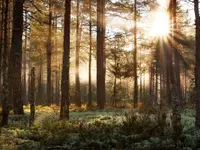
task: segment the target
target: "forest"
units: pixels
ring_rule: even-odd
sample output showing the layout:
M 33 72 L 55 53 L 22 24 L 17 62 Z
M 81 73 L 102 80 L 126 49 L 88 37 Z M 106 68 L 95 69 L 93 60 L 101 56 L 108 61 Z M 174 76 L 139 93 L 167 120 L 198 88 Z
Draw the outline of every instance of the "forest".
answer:
M 199 0 L 0 0 L 0 150 L 196 150 L 200 149 L 200 23 Z

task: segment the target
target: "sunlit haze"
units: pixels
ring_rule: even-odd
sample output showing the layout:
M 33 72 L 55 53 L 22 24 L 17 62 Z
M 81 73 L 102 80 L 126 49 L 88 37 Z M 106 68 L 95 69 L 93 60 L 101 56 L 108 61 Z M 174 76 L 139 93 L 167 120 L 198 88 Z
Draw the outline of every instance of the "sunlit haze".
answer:
M 156 36 L 166 36 L 169 32 L 169 18 L 167 13 L 163 10 L 158 10 L 160 11 L 156 11 L 154 16 L 154 20 L 153 21 L 151 34 L 155 35 Z

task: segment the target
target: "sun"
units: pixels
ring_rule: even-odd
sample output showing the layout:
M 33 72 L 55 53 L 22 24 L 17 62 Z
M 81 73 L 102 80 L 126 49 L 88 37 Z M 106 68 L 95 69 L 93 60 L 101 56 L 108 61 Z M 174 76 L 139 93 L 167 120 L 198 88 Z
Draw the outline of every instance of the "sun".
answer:
M 159 10 L 160 11 L 156 11 L 154 14 L 154 17 L 152 25 L 151 34 L 151 35 L 156 36 L 166 36 L 168 35 L 170 30 L 169 23 L 169 17 L 167 13 L 165 11 Z

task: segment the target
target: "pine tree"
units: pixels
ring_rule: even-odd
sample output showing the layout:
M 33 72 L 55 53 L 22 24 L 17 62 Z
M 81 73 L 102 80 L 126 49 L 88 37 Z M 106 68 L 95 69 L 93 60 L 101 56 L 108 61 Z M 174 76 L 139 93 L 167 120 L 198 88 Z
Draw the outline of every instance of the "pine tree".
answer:
M 199 0 L 195 0 L 194 3 L 195 18 L 196 18 L 195 22 L 196 30 L 195 36 L 196 44 L 196 54 L 195 71 L 195 87 L 196 97 L 195 95 L 196 99 L 196 127 L 200 128 L 200 36 L 199 38 L 200 32 L 200 23 L 199 6 Z
M 105 88 L 105 84 L 106 70 L 106 66 L 105 49 L 105 0 L 97 0 L 97 105 L 98 105 L 100 109 L 104 109 L 105 101 L 106 101 Z
M 24 1 L 20 0 L 16 0 L 14 1 L 13 14 L 13 19 L 12 38 L 11 52 L 10 54 L 9 67 L 10 79 L 11 87 L 10 91 L 13 99 L 14 105 L 14 113 L 17 114 L 24 114 L 23 106 L 22 91 L 21 75 L 22 65 L 22 43 L 23 25 L 23 5 Z
M 4 17 L 4 43 L 3 60 L 2 66 L 3 72 L 3 92 L 2 109 L 2 116 L 1 125 L 3 126 L 8 125 L 8 119 L 10 108 L 9 108 L 8 87 L 8 70 L 7 72 L 8 64 L 8 37 L 7 33 L 8 29 L 7 28 L 8 12 L 8 7 L 9 1 L 7 0 L 5 0 L 5 4 Z
M 62 72 L 61 89 L 61 98 L 60 119 L 62 120 L 67 119 L 68 121 L 69 117 L 69 75 L 70 57 L 70 24 L 71 6 L 71 0 L 65 0 L 65 9 L 64 26 L 64 46 L 63 61 Z

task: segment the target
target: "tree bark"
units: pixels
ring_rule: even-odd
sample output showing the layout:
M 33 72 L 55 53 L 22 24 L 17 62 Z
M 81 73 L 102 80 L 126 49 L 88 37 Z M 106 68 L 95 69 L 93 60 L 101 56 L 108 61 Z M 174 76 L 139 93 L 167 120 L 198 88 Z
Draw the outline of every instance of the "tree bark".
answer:
M 92 77 L 91 73 L 92 57 L 92 7 L 91 9 L 92 2 L 93 1 L 89 0 L 89 48 L 90 46 L 89 51 L 89 72 L 88 87 L 88 105 L 89 107 L 92 106 L 92 86 L 91 77 Z
M 79 10 L 80 12 L 79 6 L 80 0 L 77 0 L 77 10 L 76 14 L 77 12 L 76 16 L 77 14 L 76 18 L 77 16 L 76 20 L 77 18 L 76 33 L 76 61 L 75 76 L 75 102 L 76 106 L 80 107 L 81 105 L 81 98 L 80 83 L 79 68 L 80 52 L 80 44 L 81 36 L 80 23 L 79 14 L 80 16 Z
M 4 0 L 2 0 L 0 4 L 1 10 L 1 14 L 0 18 L 1 16 L 0 29 L 0 68 L 2 68 L 2 57 L 3 43 L 3 34 L 4 20 Z M 0 69 L 0 95 L 2 95 L 2 69 Z M 1 105 L 2 97 L 2 96 L 0 96 L 0 103 Z
M 51 61 L 52 57 L 51 59 L 52 55 L 52 0 L 49 0 L 49 22 L 48 27 L 49 25 L 48 33 L 47 48 L 47 104 L 50 105 L 52 104 L 52 97 L 51 82 Z
M 106 101 L 105 88 L 105 84 L 106 70 L 106 66 L 105 49 L 105 0 L 97 0 L 97 104 L 100 109 L 104 109 L 105 101 Z
M 134 97 L 133 95 L 134 101 L 134 108 L 137 108 L 138 104 L 138 83 L 137 79 L 138 81 L 137 72 L 137 6 L 136 2 L 138 1 L 134 0 L 134 32 L 133 30 L 134 34 L 134 50 L 133 54 L 134 64 Z
M 24 59 L 23 63 L 24 61 L 23 66 L 23 100 L 25 105 L 29 104 L 28 103 L 27 98 L 27 81 L 26 83 L 27 79 L 26 73 L 27 69 L 26 67 L 27 63 L 27 42 L 28 38 L 27 40 L 28 33 L 27 28 L 26 26 L 25 33 L 25 40 L 24 47 L 24 51 L 23 55 L 24 53 L 23 61 Z M 25 24 L 27 27 L 28 20 L 28 16 L 27 16 L 28 14 L 27 13 L 29 12 L 25 11 Z
M 180 93 L 179 89 L 177 73 L 175 71 L 179 70 L 178 69 L 178 65 L 176 61 L 176 60 L 174 61 L 174 65 L 172 65 L 171 69 L 173 69 L 170 71 L 171 75 L 172 91 L 173 98 L 172 96 L 172 124 L 174 132 L 178 137 L 181 134 L 182 130 L 181 120 L 180 107 Z M 177 30 L 176 17 L 176 10 L 177 4 L 176 0 L 171 0 L 172 5 L 171 6 L 170 10 L 172 17 L 170 18 L 172 18 L 171 22 L 172 26 L 172 30 L 170 31 L 173 31 Z M 173 40 L 170 48 L 172 52 L 172 56 L 173 56 L 175 60 L 176 58 L 177 60 L 176 55 L 174 51 L 175 51 L 175 42 L 174 44 Z M 174 40 L 175 35 L 174 32 L 172 32 L 172 39 Z M 171 62 L 172 64 L 173 64 L 173 62 Z
M 29 127 L 31 127 L 33 125 L 35 116 L 35 68 L 34 66 L 31 70 L 31 81 L 30 85 L 31 83 L 30 88 L 30 100 L 29 98 L 30 106 L 30 114 L 29 123 Z
M 4 43 L 3 60 L 2 66 L 3 72 L 3 92 L 2 109 L 2 116 L 1 125 L 4 126 L 8 125 L 8 118 L 10 109 L 9 106 L 9 100 L 8 96 L 9 92 L 7 91 L 9 91 L 8 86 L 8 70 L 7 72 L 8 64 L 8 44 L 7 46 L 8 41 L 7 28 L 8 10 L 8 5 L 9 1 L 7 0 L 5 0 L 5 4 L 4 17 Z
M 195 87 L 196 97 L 195 95 L 196 99 L 196 123 L 195 121 L 196 127 L 200 128 L 200 24 L 199 7 L 199 0 L 195 0 L 194 3 L 195 18 L 196 18 L 195 22 L 196 28 L 196 34 L 195 38 L 196 42 L 196 54 L 195 71 Z
M 36 105 L 43 105 L 44 103 L 43 99 L 44 100 L 43 94 L 44 96 L 43 83 L 43 62 L 42 51 L 43 50 L 39 49 L 39 55 L 40 53 L 39 58 L 40 56 L 39 61 L 38 76 L 37 83 L 38 81 L 37 88 L 38 88 L 36 100 Z
M 13 99 L 14 105 L 14 113 L 17 114 L 24 114 L 23 106 L 22 91 L 21 75 L 22 65 L 22 43 L 23 25 L 23 1 L 21 0 L 16 0 L 14 1 L 13 14 L 13 20 L 12 37 L 12 41 L 10 57 L 11 58 L 9 63 L 10 71 L 11 89 L 10 90 Z
M 71 0 L 65 0 L 65 9 L 64 26 L 64 45 L 63 62 L 62 74 L 61 89 L 61 102 L 60 115 L 60 119 L 62 120 L 66 119 L 67 121 L 69 118 L 69 76 L 70 58 L 70 24 L 71 6 Z

